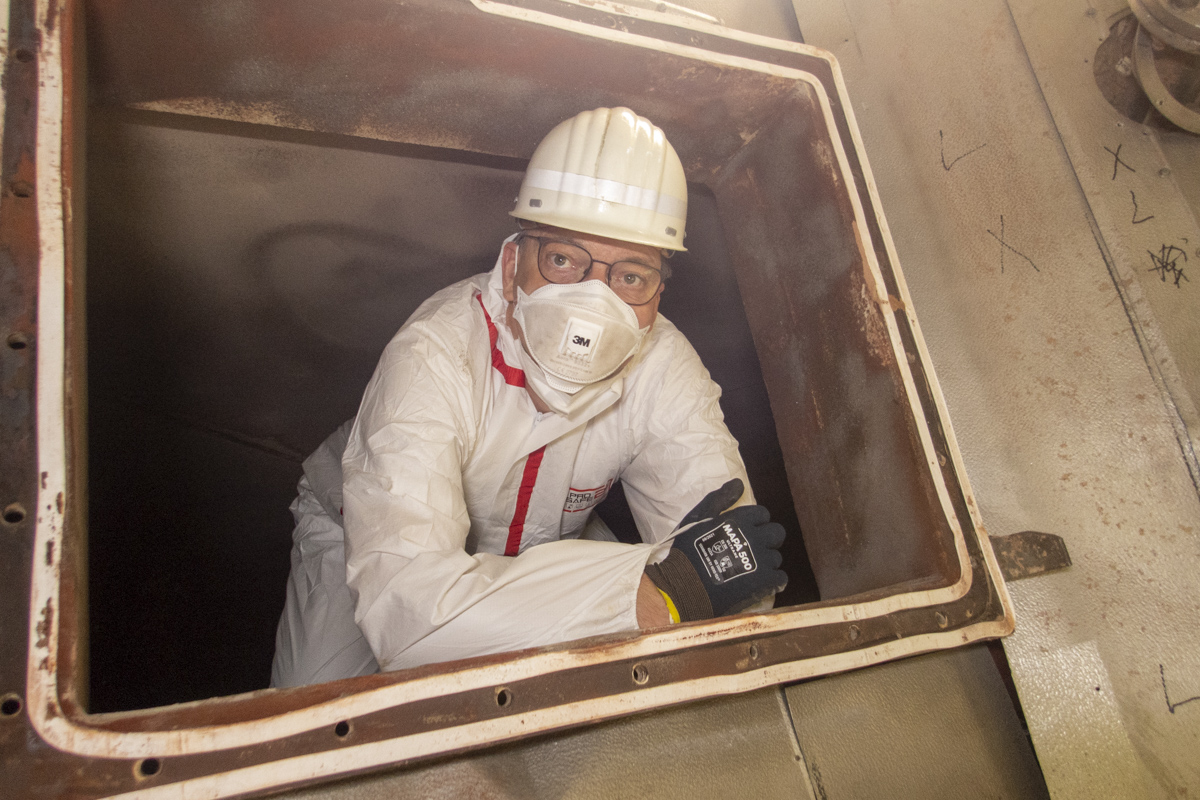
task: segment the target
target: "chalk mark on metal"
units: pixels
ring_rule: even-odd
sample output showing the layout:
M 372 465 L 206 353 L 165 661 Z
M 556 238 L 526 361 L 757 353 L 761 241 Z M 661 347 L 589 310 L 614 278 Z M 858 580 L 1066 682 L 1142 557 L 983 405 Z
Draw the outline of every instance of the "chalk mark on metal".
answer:
M 1135 193 L 1131 190 L 1130 192 L 1134 208 L 1131 222 L 1136 225 L 1147 221 L 1154 218 L 1154 215 L 1145 216 L 1138 220 L 1138 206 Z
M 946 162 L 944 148 L 944 138 L 943 131 L 939 129 L 939 139 L 941 155 L 941 163 L 944 170 L 948 172 L 956 164 L 961 160 L 987 146 L 986 142 L 971 149 L 954 159 L 948 164 Z
M 1200 700 L 1200 695 L 1193 696 L 1173 703 L 1170 698 L 1165 676 L 1165 672 L 1164 665 L 1160 663 L 1160 679 L 1162 684 L 1165 702 L 1170 713 L 1174 714 L 1177 708 L 1192 702 Z
M 1001 273 L 1003 274 L 1005 270 L 1004 263 L 1004 249 L 1010 250 L 1028 262 L 1035 271 L 1040 273 L 1040 269 L 1030 258 L 1020 251 L 1011 246 L 1005 239 L 1005 229 L 1004 216 L 1000 215 L 1000 234 L 998 235 L 988 228 L 986 232 L 998 241 L 1001 246 L 1000 253 L 1000 259 Z
M 1114 157 L 1112 180 L 1116 180 L 1118 168 L 1122 166 L 1131 172 L 1135 173 L 1137 171 L 1120 158 L 1120 152 L 1123 145 L 1119 144 L 1115 151 L 1105 145 L 1104 149 Z
M 1148 271 L 1157 273 L 1163 283 L 1167 282 L 1168 277 L 1172 278 L 1175 287 L 1180 288 L 1180 280 L 1191 282 L 1189 278 L 1184 274 L 1184 268 L 1179 263 L 1181 257 L 1185 264 L 1188 260 L 1187 252 L 1174 245 L 1162 244 L 1158 254 L 1148 250 L 1153 265 Z

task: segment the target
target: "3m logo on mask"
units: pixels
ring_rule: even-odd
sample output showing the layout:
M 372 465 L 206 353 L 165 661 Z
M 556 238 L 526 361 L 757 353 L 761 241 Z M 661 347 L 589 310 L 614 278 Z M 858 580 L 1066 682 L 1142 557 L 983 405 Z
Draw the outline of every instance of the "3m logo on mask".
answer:
M 701 560 L 715 584 L 721 584 L 755 571 L 757 567 L 749 541 L 741 530 L 725 521 L 696 539 L 695 546 Z
M 600 340 L 602 329 L 599 325 L 574 317 L 569 317 L 560 347 L 561 354 L 590 361 L 595 352 Z

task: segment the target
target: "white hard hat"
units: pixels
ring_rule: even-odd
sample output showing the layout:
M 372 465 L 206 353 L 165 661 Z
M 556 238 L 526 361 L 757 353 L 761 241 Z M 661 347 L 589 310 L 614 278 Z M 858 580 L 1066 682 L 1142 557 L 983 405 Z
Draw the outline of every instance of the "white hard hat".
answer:
M 687 185 L 680 159 L 660 128 L 627 108 L 601 108 L 581 113 L 557 125 L 540 142 L 529 163 L 512 216 L 526 220 L 605 237 L 682 252 L 687 204 Z

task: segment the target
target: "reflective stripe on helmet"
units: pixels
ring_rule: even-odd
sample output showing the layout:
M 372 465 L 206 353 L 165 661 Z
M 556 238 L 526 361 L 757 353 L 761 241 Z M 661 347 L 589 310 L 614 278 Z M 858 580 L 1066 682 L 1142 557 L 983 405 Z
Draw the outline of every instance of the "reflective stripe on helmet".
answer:
M 667 195 L 661 195 L 655 190 L 615 181 L 593 178 L 588 176 L 546 169 L 530 168 L 525 175 L 525 184 L 530 187 L 578 195 L 654 211 L 664 215 L 681 219 L 686 218 L 686 201 Z

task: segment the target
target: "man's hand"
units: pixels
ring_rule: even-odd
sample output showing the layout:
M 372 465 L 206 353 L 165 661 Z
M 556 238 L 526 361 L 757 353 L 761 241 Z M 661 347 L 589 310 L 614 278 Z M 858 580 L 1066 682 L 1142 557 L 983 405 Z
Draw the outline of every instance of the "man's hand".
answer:
M 741 479 L 733 479 L 709 494 L 682 520 L 668 556 L 660 563 L 646 566 L 645 574 L 670 600 L 680 621 L 691 621 L 737 613 L 783 589 L 787 582 L 786 574 L 778 569 L 783 561 L 779 549 L 786 535 L 781 525 L 769 522 L 769 512 L 761 506 L 743 506 L 726 511 L 744 492 Z

